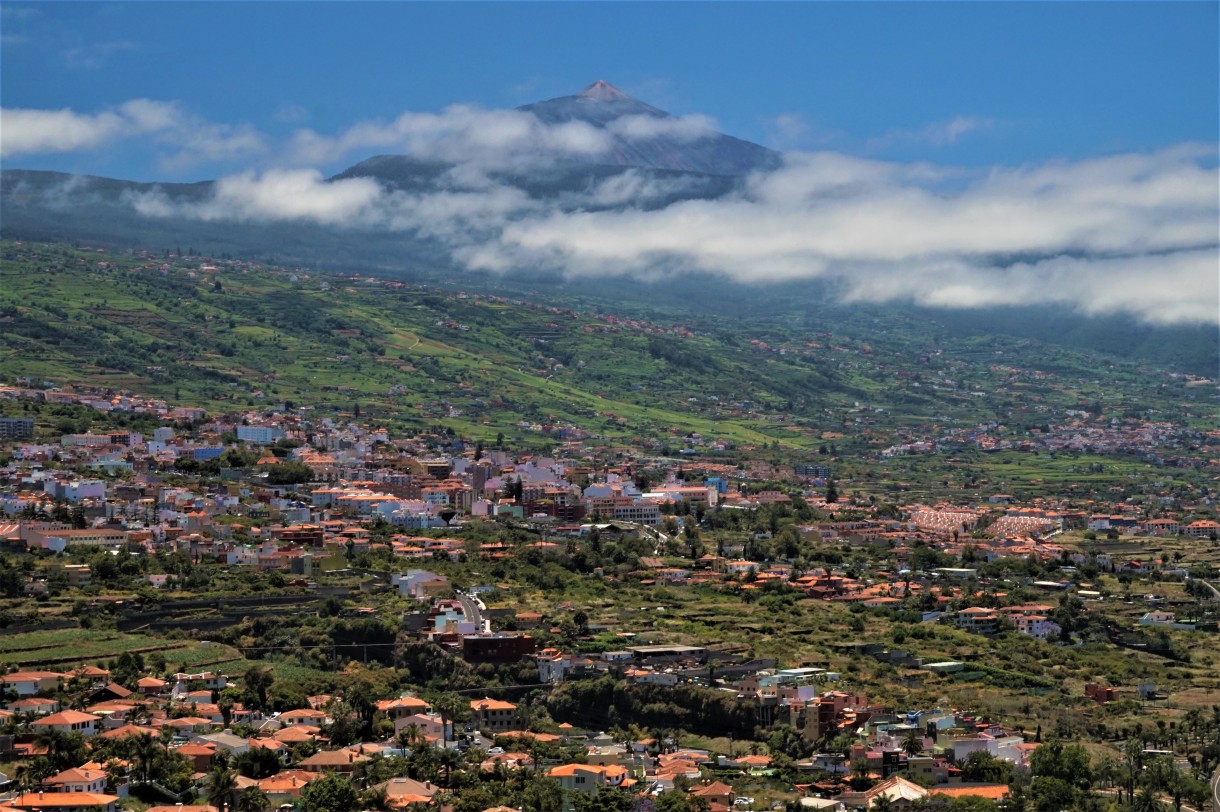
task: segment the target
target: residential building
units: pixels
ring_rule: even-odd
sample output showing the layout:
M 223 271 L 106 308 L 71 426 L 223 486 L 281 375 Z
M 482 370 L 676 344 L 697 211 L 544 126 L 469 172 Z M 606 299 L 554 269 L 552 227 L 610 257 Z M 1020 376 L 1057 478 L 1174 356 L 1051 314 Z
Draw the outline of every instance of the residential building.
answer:
M 284 431 L 280 427 L 263 425 L 251 426 L 238 425 L 236 429 L 236 436 L 239 441 L 254 443 L 260 445 L 268 445 L 273 443 L 284 436 Z
M 30 727 L 37 732 L 52 729 L 65 733 L 80 733 L 86 737 L 94 735 L 97 731 L 97 724 L 102 718 L 96 715 L 72 710 L 64 710 L 41 718 L 31 723 Z
M 514 729 L 516 725 L 516 706 L 508 702 L 487 698 L 480 700 L 472 700 L 470 704 L 474 725 L 481 730 L 493 732 L 502 732 Z
M 999 617 L 995 610 L 982 607 L 970 607 L 959 612 L 956 619 L 956 627 L 979 634 L 989 635 L 996 634 L 999 630 Z
M 0 417 L 0 439 L 15 439 L 32 438 L 34 434 L 34 422 L 33 418 Z

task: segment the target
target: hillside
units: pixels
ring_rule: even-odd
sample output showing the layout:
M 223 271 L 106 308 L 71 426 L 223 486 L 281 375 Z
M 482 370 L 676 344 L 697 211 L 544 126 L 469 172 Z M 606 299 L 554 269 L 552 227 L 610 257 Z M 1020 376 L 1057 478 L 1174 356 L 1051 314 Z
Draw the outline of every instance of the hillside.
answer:
M 815 208 L 852 197 L 871 172 L 845 155 L 786 155 L 714 130 L 713 120 L 697 115 L 672 116 L 599 80 L 580 92 L 497 112 L 460 108 L 415 122 L 429 133 L 375 145 L 400 154 L 374 154 L 328 176 L 309 168 L 251 171 L 195 183 L 152 183 L 24 169 L 0 170 L 1 238 L 87 244 L 115 249 L 243 257 L 263 264 L 392 277 L 413 285 L 450 285 L 533 301 L 605 303 L 653 314 L 659 304 L 680 322 L 778 324 L 793 331 L 828 332 L 872 343 L 877 323 L 924 338 L 931 334 L 962 342 L 984 341 L 996 334 L 1062 348 L 1070 356 L 1080 349 L 1208 377 L 1220 367 L 1215 326 L 1204 321 L 1140 320 L 1140 307 L 1111 309 L 1090 306 L 1097 292 L 1084 297 L 983 296 L 978 306 L 920 306 L 900 289 L 918 275 L 916 254 L 867 296 L 855 286 L 888 262 L 864 249 L 854 266 L 836 252 L 801 248 L 770 257 L 772 239 L 757 241 L 753 233 L 782 225 L 789 236 L 819 228 L 846 235 L 872 203 L 842 220 L 820 220 L 798 205 L 800 227 L 788 219 L 795 189 Z M 969 258 L 967 264 L 1064 261 L 1071 254 L 1055 247 Z M 756 226 L 728 240 L 702 261 L 692 249 L 750 214 Z M 699 223 L 720 223 L 694 244 L 670 238 Z M 656 244 L 648 252 L 618 256 L 619 249 L 639 239 Z M 929 193 L 929 203 L 944 191 L 900 184 L 889 193 Z M 840 189 L 833 185 L 842 172 L 863 174 Z M 819 263 L 845 263 L 834 273 L 818 271 Z M 768 275 L 787 262 L 797 263 L 777 276 Z M 649 222 L 667 222 L 665 229 L 649 231 Z
M 355 276 L 345 277 L 197 257 L 123 255 L 57 246 L 3 243 L 1 373 L 7 384 L 18 378 L 134 390 L 187 404 L 248 406 L 288 401 L 363 413 L 406 426 L 449 428 L 466 437 L 598 437 L 682 448 L 692 433 L 738 445 L 810 450 L 833 440 L 867 451 L 891 445 L 900 429 L 1000 421 L 1017 434 L 1074 408 L 1093 408 L 1118 416 L 1162 415 L 1161 419 L 1200 420 L 1202 391 L 1175 372 L 1002 336 L 953 337 L 910 315 L 881 321 L 867 311 L 845 310 L 821 326 L 712 317 L 694 320 L 677 311 L 626 305 L 613 310 L 570 296 L 513 299 Z

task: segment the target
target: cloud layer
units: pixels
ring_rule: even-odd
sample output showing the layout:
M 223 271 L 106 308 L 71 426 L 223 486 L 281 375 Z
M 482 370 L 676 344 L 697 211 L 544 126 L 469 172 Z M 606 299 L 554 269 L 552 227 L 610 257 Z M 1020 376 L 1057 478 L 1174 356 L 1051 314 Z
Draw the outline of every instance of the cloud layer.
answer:
M 274 156 L 275 166 L 222 178 L 205 202 L 180 202 L 160 193 L 132 195 L 128 202 L 147 216 L 182 216 L 215 222 L 303 221 L 333 228 L 388 231 L 436 239 L 467 269 L 494 272 L 545 268 L 573 277 L 609 275 L 644 279 L 698 272 L 757 284 L 816 278 L 826 280 L 848 301 L 903 301 L 944 308 L 1049 304 L 1068 305 L 1085 315 L 1122 313 L 1155 324 L 1220 323 L 1220 267 L 1217 235 L 1220 189 L 1216 145 L 1181 145 L 1155 152 L 981 170 L 941 165 L 870 160 L 831 152 L 791 153 L 782 168 L 743 179 L 733 193 L 710 199 L 677 199 L 698 187 L 698 178 L 631 169 L 554 197 L 531 194 L 503 180 L 505 171 L 528 172 L 578 159 L 594 162 L 620 139 L 664 139 L 674 150 L 709 134 L 714 124 L 704 117 L 618 119 L 606 130 L 578 120 L 549 125 L 527 112 L 454 106 L 437 113 L 406 113 L 390 122 L 364 122 L 332 136 L 299 129 Z M 252 131 L 194 122 L 177 105 L 139 99 L 92 116 L 65 111 L 4 110 L 3 154 L 90 148 L 111 139 L 145 134 L 192 154 L 268 153 L 267 139 Z M 329 181 L 313 166 L 379 152 L 399 152 L 451 166 L 423 191 L 392 190 L 367 177 Z M 988 122 L 964 117 L 916 132 L 891 136 L 947 144 Z
M 190 113 L 178 103 L 144 99 L 133 99 L 113 108 L 92 114 L 75 112 L 69 109 L 51 110 L 12 108 L 0 109 L 0 157 L 92 150 L 125 139 L 148 138 L 161 149 L 161 166 L 169 171 L 206 161 L 241 159 L 259 156 L 267 151 L 267 138 L 247 124 L 235 126 L 210 122 Z
M 545 124 L 532 114 L 516 110 L 488 110 L 456 104 L 436 113 L 405 113 L 390 122 L 362 122 L 335 136 L 327 136 L 308 129 L 297 131 L 291 139 L 285 157 L 289 161 L 300 164 L 320 164 L 346 158 L 354 154 L 367 154 L 379 152 L 406 153 L 423 160 L 480 165 L 493 169 L 564 157 L 592 157 L 610 150 L 613 141 L 607 132 L 582 121 L 574 121 L 551 125 Z

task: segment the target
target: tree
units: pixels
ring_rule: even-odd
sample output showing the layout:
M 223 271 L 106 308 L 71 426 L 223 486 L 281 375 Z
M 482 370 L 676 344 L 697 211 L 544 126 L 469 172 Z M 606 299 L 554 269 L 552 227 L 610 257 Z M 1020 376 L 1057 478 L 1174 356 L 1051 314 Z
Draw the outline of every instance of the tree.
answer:
M 238 789 L 237 782 L 237 773 L 229 767 L 226 762 L 222 761 L 213 765 L 205 780 L 205 793 L 208 803 L 219 809 L 234 806 Z
M 1030 768 L 1033 776 L 1059 779 L 1079 790 L 1087 791 L 1092 785 L 1092 770 L 1089 755 L 1080 744 L 1064 744 L 1058 741 L 1049 741 L 1036 748 L 1030 758 Z
M 278 756 L 273 750 L 265 747 L 253 747 L 238 755 L 235 760 L 235 766 L 241 775 L 255 780 L 266 778 L 278 772 L 282 765 Z
M 573 812 L 631 812 L 634 804 L 634 799 L 633 795 L 620 789 L 606 786 L 601 786 L 596 794 L 587 794 L 580 792 L 575 792 L 570 796 Z
M 374 810 L 388 810 L 392 808 L 390 804 L 390 799 L 385 785 L 370 786 L 361 793 L 361 802 L 366 808 Z
M 563 805 L 563 792 L 559 783 L 553 779 L 535 776 L 526 781 L 519 794 L 514 797 L 514 805 L 535 812 L 561 812 Z
M 924 746 L 923 738 L 918 729 L 913 728 L 907 732 L 902 744 L 902 751 L 909 756 L 917 756 L 923 752 Z
M 33 788 L 40 788 L 44 780 L 59 772 L 48 758 L 44 756 L 36 756 L 16 769 L 16 778 L 21 788 L 28 791 Z
M 83 735 L 75 732 L 68 734 L 50 727 L 36 734 L 35 744 L 46 748 L 48 760 L 55 766 L 57 771 L 71 768 L 84 762 L 88 756 L 88 750 Z
M 440 773 L 440 785 L 446 788 L 452 788 L 452 780 L 454 769 L 460 766 L 462 760 L 462 756 L 460 752 L 456 750 L 448 748 L 443 748 L 437 754 Z
M 705 798 L 686 794 L 675 790 L 663 793 L 657 797 L 654 808 L 656 812 L 708 812 L 711 803 Z
M 1130 808 L 1134 812 L 1161 812 L 1163 806 L 1156 796 L 1154 791 L 1149 787 L 1142 787 L 1135 796 Z
M 968 782 L 1009 784 L 1012 778 L 1013 766 L 1011 762 L 996 758 L 986 751 L 977 751 L 969 754 L 962 767 L 962 782 Z
M 1033 779 L 1032 790 L 1036 812 L 1060 812 L 1064 810 L 1074 808 L 1079 798 L 1079 792 L 1069 783 L 1059 778 L 1048 776 L 1037 776 Z
M 829 504 L 837 503 L 839 496 L 835 481 L 832 478 L 828 480 L 825 495 L 825 501 Z
M 256 665 L 249 668 L 242 676 L 243 685 L 249 695 L 260 710 L 264 710 L 267 705 L 267 692 L 274 680 L 274 676 L 270 670 Z
M 34 742 L 35 746 L 45 751 L 47 759 L 55 766 L 66 743 L 67 734 L 56 728 L 48 727 L 41 730 L 36 736 Z
M 231 726 L 232 712 L 237 699 L 236 692 L 230 689 L 226 689 L 220 695 L 217 701 L 217 707 L 222 716 L 223 723 L 227 727 Z
M 411 749 L 423 740 L 422 733 L 422 729 L 417 723 L 411 723 L 406 725 L 398 731 L 396 738 L 400 749 L 405 750 Z
M 337 774 L 328 774 L 322 778 L 309 783 L 302 789 L 300 797 L 300 807 L 303 812 L 349 812 L 359 806 L 358 795 L 350 780 Z
M 143 781 L 149 782 L 153 766 L 162 751 L 156 739 L 148 733 L 141 733 L 131 738 L 130 750 L 133 761 Z
M 233 812 L 263 812 L 269 809 L 271 804 L 267 795 L 256 786 L 250 786 L 243 789 L 237 794 Z
M 868 778 L 869 768 L 868 760 L 862 756 L 853 760 L 850 765 L 851 774 L 850 783 L 854 790 L 860 791 L 868 788 L 872 785 L 872 781 Z
M 309 481 L 312 477 L 312 470 L 304 463 L 293 460 L 267 466 L 267 483 L 274 485 L 284 485 L 301 484 Z
M 469 703 L 457 694 L 446 693 L 441 695 L 432 704 L 433 710 L 442 717 L 442 747 L 447 746 L 449 724 L 469 717 L 470 711 Z

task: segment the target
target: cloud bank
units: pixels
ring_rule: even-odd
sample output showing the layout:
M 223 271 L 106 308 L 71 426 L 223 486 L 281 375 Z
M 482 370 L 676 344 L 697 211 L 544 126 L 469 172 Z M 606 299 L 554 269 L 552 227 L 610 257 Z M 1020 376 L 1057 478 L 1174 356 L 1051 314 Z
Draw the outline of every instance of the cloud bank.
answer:
M 699 199 L 697 177 L 632 168 L 559 194 L 531 193 L 506 181 L 507 175 L 563 165 L 575 159 L 595 163 L 620 139 L 663 139 L 676 150 L 713 132 L 707 118 L 626 117 L 604 129 L 578 120 L 549 125 L 528 112 L 455 106 L 436 113 L 407 113 L 389 122 L 364 122 L 332 135 L 296 130 L 265 168 L 221 178 L 206 201 L 185 203 L 158 192 L 128 196 L 127 203 L 149 217 L 190 217 L 211 222 L 304 222 L 332 228 L 398 233 L 437 241 L 468 270 L 505 273 L 520 269 L 550 269 L 566 275 L 650 279 L 701 272 L 752 285 L 821 278 L 848 301 L 907 301 L 944 308 L 1055 304 L 1086 314 L 1124 314 L 1154 324 L 1220 323 L 1220 267 L 1217 229 L 1220 193 L 1216 145 L 1185 144 L 1153 152 L 985 169 L 873 160 L 832 152 L 791 153 L 781 168 L 742 179 L 731 193 Z M 188 117 L 177 105 L 139 99 L 92 116 L 65 111 L 4 110 L 2 154 L 85 148 L 132 134 L 149 134 L 189 154 L 233 150 L 266 155 L 270 148 L 259 133 L 204 123 L 184 129 Z M 384 186 L 369 177 L 327 181 L 317 165 L 378 152 L 403 153 L 450 167 L 413 192 Z M 903 137 L 948 144 L 988 122 L 963 117 Z
M 178 169 L 205 161 L 241 159 L 258 156 L 267 151 L 267 137 L 247 125 L 227 125 L 207 121 L 189 112 L 181 104 L 140 98 L 130 100 L 116 107 L 96 113 L 79 113 L 69 109 L 53 110 L 6 108 L 0 110 L 0 157 L 7 158 L 30 154 L 61 153 L 95 149 L 125 139 L 149 138 L 162 152 L 160 163 L 164 169 Z
M 422 160 L 479 165 L 491 169 L 514 167 L 568 157 L 590 157 L 607 152 L 613 144 L 610 134 L 585 122 L 573 121 L 549 125 L 529 113 L 516 110 L 487 110 L 465 105 L 453 105 L 438 113 L 405 113 L 390 122 L 362 122 L 335 136 L 327 136 L 308 129 L 298 131 L 291 138 L 285 157 L 290 162 L 301 164 L 329 163 L 356 154 L 376 152 L 406 153 Z

